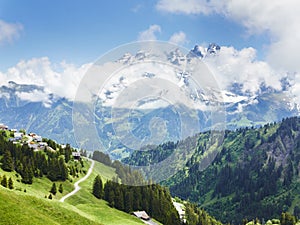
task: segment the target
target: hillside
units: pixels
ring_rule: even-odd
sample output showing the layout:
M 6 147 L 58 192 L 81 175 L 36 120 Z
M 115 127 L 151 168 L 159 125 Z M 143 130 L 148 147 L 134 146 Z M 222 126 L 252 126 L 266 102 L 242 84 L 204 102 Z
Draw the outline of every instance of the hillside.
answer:
M 128 214 L 110 207 L 105 201 L 94 198 L 91 192 L 92 183 L 96 174 L 101 174 L 104 179 L 110 179 L 116 175 L 113 168 L 109 167 L 95 161 L 95 166 L 92 175 L 84 182 L 80 183 L 81 190 L 73 196 L 69 198 L 63 203 L 59 202 L 59 199 L 64 195 L 73 190 L 73 183 L 84 175 L 81 175 L 72 182 L 67 181 L 63 182 L 55 182 L 58 184 L 63 184 L 64 190 L 63 194 L 58 192 L 54 195 L 52 200 L 47 199 L 52 184 L 50 180 L 46 178 L 35 178 L 31 185 L 25 184 L 18 182 L 16 174 L 12 172 L 6 172 L 0 169 L 0 177 L 5 175 L 12 178 L 14 183 L 14 190 L 9 190 L 0 186 L 0 201 L 3 202 L 9 201 L 8 205 L 0 204 L 1 212 L 4 212 L 5 217 L 1 217 L 1 221 L 5 221 L 5 224 L 16 224 L 19 222 L 14 219 L 19 218 L 22 223 L 20 224 L 45 224 L 40 221 L 47 221 L 47 224 L 106 224 L 110 225 L 119 224 L 143 224 L 136 218 Z M 89 166 L 89 162 L 85 161 L 86 168 Z M 33 220 L 30 219 L 32 215 Z
M 1 224 L 11 225 L 16 224 L 30 225 L 34 224 L 39 225 L 50 224 L 48 225 L 55 224 L 102 224 L 85 217 L 71 209 L 66 209 L 62 204 L 57 201 L 53 201 L 36 197 L 25 193 L 8 190 L 0 186 L 0 198 Z
M 75 151 L 72 147 L 60 145 L 49 139 L 42 138 L 45 142 L 34 142 L 24 130 L 22 137 L 18 139 L 12 137 L 17 135 L 17 131 L 1 131 L 0 140 L 0 198 L 1 202 L 9 202 L 9 204 L 1 204 L 1 223 L 6 224 L 43 224 L 83 224 L 143 224 L 140 220 L 129 214 L 110 207 L 105 201 L 96 199 L 92 194 L 92 184 L 96 175 L 101 174 L 103 181 L 110 180 L 117 175 L 114 168 L 110 167 L 96 161 L 92 174 L 84 182 L 80 183 L 81 190 L 74 195 L 70 197 L 64 203 L 58 202 L 62 197 L 74 189 L 74 183 L 86 175 L 86 173 L 91 163 L 83 157 L 79 160 L 74 160 L 71 153 Z M 55 182 L 57 188 L 56 193 L 50 193 Z M 47 143 L 46 147 L 29 148 L 29 146 L 37 146 L 46 145 L 40 143 Z M 11 180 L 11 184 L 4 188 L 9 182 L 4 182 L 4 180 Z M 13 138 L 13 142 L 9 140 Z
M 300 217 L 300 181 L 299 177 L 300 161 L 300 118 L 295 117 L 284 119 L 281 123 L 267 124 L 258 128 L 241 128 L 234 131 L 226 130 L 223 142 L 210 140 L 210 132 L 206 132 L 182 141 L 171 144 L 164 144 L 157 147 L 153 147 L 148 151 L 139 151 L 132 154 L 130 158 L 124 159 L 127 163 L 141 166 L 154 164 L 163 160 L 170 155 L 175 154 L 178 149 L 185 149 L 188 155 L 192 151 L 191 156 L 185 165 L 174 175 L 161 183 L 170 188 L 172 195 L 195 202 L 206 210 L 212 215 L 223 222 L 238 223 L 244 219 L 251 220 L 257 218 L 280 218 L 281 212 L 288 211 Z M 213 150 L 217 154 L 213 161 L 203 170 L 203 161 L 205 155 Z M 182 159 L 178 159 L 178 163 L 174 163 L 169 166 L 178 167 Z M 195 143 L 191 149 L 191 142 Z M 150 170 L 149 177 L 153 176 Z
M 118 161 L 112 161 L 109 156 L 96 150 L 92 157 L 97 160 L 90 176 L 80 184 L 81 189 L 63 202 L 58 202 L 62 197 L 74 189 L 73 184 L 85 176 L 91 165 L 90 161 L 83 157 L 76 161 L 73 155 L 75 149 L 68 145 L 60 145 L 49 139 L 42 138 L 44 142 L 36 142 L 40 147 L 34 149 L 29 147 L 29 143 L 34 146 L 33 141 L 22 131 L 24 135 L 18 140 L 10 141 L 12 134 L 17 131 L 1 131 L 0 142 L 0 185 L 8 188 L 0 187 L 0 200 L 10 204 L 0 206 L 4 216 L 5 224 L 15 224 L 20 220 L 24 224 L 38 221 L 49 221 L 48 224 L 110 224 L 118 225 L 129 224 L 143 224 L 141 220 L 131 215 L 131 211 L 146 210 L 150 216 L 167 225 L 181 224 L 172 202 L 169 190 L 159 185 L 150 183 L 144 180 L 139 172 L 123 165 Z M 173 196 L 177 196 L 199 203 L 201 210 L 197 205 L 184 201 L 185 214 L 183 218 L 187 225 L 207 224 L 222 225 L 217 219 L 238 223 L 256 218 L 280 218 L 281 212 L 288 210 L 298 216 L 299 195 L 298 168 L 300 158 L 298 149 L 299 143 L 299 118 L 292 118 L 284 120 L 281 124 L 269 124 L 258 129 L 250 128 L 240 129 L 236 131 L 226 131 L 224 142 L 216 144 L 208 141 L 209 131 L 176 143 L 169 142 L 157 147 L 151 146 L 158 154 L 147 151 L 133 153 L 132 158 L 127 158 L 128 162 L 133 162 L 134 157 L 139 157 L 138 164 L 158 162 L 173 154 L 176 148 L 188 148 L 191 158 L 186 165 L 185 170 L 181 170 L 163 184 L 169 186 Z M 199 170 L 200 161 L 205 153 L 205 145 L 211 152 L 212 148 L 221 149 L 211 165 L 205 170 Z M 103 197 L 93 197 L 95 179 L 99 174 L 103 184 Z M 131 186 L 126 184 L 135 182 L 144 186 Z M 243 207 L 235 208 L 243 203 Z M 216 218 L 211 217 L 206 210 Z
M 167 189 L 156 184 L 148 185 L 139 172 L 122 165 L 119 161 L 111 161 L 108 155 L 95 151 L 93 157 L 100 162 L 94 161 L 91 165 L 91 161 L 81 155 L 69 145 L 60 145 L 50 139 L 43 138 L 35 134 L 26 134 L 26 130 L 15 131 L 5 127 L 0 133 L 0 196 L 1 202 L 10 202 L 6 205 L 0 205 L 4 224 L 41 224 L 35 221 L 45 221 L 49 224 L 106 224 L 110 225 L 143 224 L 141 220 L 130 214 L 134 211 L 145 210 L 151 215 L 152 224 L 161 224 L 172 225 L 181 224 L 179 216 L 172 202 L 171 195 Z M 190 213 L 198 222 L 211 221 L 215 224 L 222 224 L 212 218 L 204 211 L 197 211 L 197 208 L 191 208 Z M 104 197 L 97 197 L 93 196 L 95 180 L 98 176 L 102 180 L 101 189 L 104 189 Z M 69 197 L 63 202 L 59 201 L 64 196 L 73 191 L 74 185 L 78 180 L 80 190 Z M 121 184 L 136 181 L 144 186 L 131 186 Z M 85 150 L 80 152 L 85 155 Z

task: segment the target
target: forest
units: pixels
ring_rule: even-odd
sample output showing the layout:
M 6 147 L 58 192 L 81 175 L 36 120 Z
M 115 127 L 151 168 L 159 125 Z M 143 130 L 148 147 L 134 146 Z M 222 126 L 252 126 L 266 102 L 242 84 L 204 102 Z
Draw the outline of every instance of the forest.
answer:
M 210 131 L 204 132 L 188 139 L 171 144 L 163 144 L 153 148 L 149 152 L 139 151 L 134 153 L 124 161 L 132 165 L 147 165 L 158 162 L 157 158 L 153 152 L 157 152 L 160 161 L 165 160 L 164 155 L 167 156 L 179 148 L 190 148 L 191 138 L 194 138 L 193 153 L 183 168 L 170 178 L 161 182 L 163 186 L 169 187 L 172 195 L 193 202 L 199 207 L 204 209 L 216 218 L 225 223 L 239 224 L 243 219 L 249 221 L 258 218 L 280 218 L 282 212 L 288 211 L 300 218 L 300 184 L 299 180 L 300 158 L 300 117 L 285 118 L 279 123 L 270 123 L 260 127 L 250 127 L 240 128 L 233 131 L 227 129 L 224 133 L 224 138 L 222 142 L 214 142 L 210 140 Z M 213 149 L 218 153 L 207 168 L 201 170 L 201 164 L 205 154 Z M 160 152 L 165 150 L 168 145 L 167 155 Z

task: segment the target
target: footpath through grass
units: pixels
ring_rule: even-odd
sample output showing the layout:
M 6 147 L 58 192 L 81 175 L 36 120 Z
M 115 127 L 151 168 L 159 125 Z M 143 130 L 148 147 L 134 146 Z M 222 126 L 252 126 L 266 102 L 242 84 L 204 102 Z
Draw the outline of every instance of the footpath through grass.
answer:
M 62 194 L 58 192 L 51 200 L 47 198 L 49 196 L 52 183 L 47 177 L 39 178 L 34 178 L 32 185 L 20 183 L 21 177 L 14 172 L 6 172 L 0 169 L 0 176 L 6 175 L 7 178 L 12 177 L 15 189 L 11 190 L 0 186 L 0 205 L 1 219 L 0 223 L 8 225 L 13 224 L 31 225 L 33 224 L 37 225 L 68 224 L 84 224 L 125 225 L 145 224 L 133 216 L 113 208 L 109 207 L 105 201 L 95 198 L 92 194 L 92 185 L 96 175 L 100 175 L 105 183 L 107 179 L 111 179 L 116 176 L 114 168 L 105 165 L 95 161 L 95 166 L 92 173 L 88 179 L 79 184 L 81 188 L 79 192 L 69 198 L 64 202 L 59 202 L 59 199 L 68 193 L 74 190 L 74 183 L 86 175 L 80 172 L 78 178 L 71 177 L 72 181 L 68 180 L 63 182 L 55 182 L 57 187 L 62 183 L 64 192 Z M 84 158 L 84 170 L 87 171 L 90 166 L 91 162 Z
M 96 198 L 92 195 L 92 188 L 93 182 L 95 177 L 99 174 L 105 183 L 107 179 L 111 179 L 116 176 L 115 169 L 98 162 L 95 162 L 94 170 L 88 179 L 79 184 L 81 188 L 76 194 L 68 198 L 63 206 L 68 209 L 75 207 L 79 210 L 78 212 L 88 215 L 88 219 L 94 220 L 106 225 L 125 225 L 145 224 L 135 217 L 124 212 L 115 209 L 108 206 L 107 202 L 100 200 Z

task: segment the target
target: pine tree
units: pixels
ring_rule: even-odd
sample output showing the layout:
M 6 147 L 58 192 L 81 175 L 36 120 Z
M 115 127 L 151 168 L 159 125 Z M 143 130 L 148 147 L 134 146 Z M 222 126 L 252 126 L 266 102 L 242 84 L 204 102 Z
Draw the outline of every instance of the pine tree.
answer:
M 68 171 L 67 167 L 63 158 L 60 158 L 58 163 L 59 163 L 60 172 L 60 176 L 61 180 L 65 181 L 68 177 Z
M 48 199 L 52 199 L 52 194 L 50 193 L 48 197 Z
M 50 193 L 53 193 L 51 194 L 56 195 L 57 191 L 57 188 L 55 183 L 54 182 L 51 188 Z
M 61 178 L 60 176 L 61 172 L 58 160 L 57 158 L 51 158 L 53 159 L 49 159 L 49 170 L 47 174 L 48 178 L 52 181 L 56 181 Z
M 14 187 L 13 186 L 13 182 L 11 178 L 9 178 L 8 183 L 8 187 L 9 189 L 13 189 Z
M 101 178 L 99 175 L 97 175 L 94 180 L 93 189 L 93 195 L 98 198 L 100 199 L 103 198 L 103 186 Z
M 2 178 L 1 183 L 2 186 L 7 188 L 8 184 L 7 183 L 7 178 L 5 174 Z
M 63 193 L 63 185 L 61 184 L 60 183 L 58 191 L 61 193 Z
M 33 173 L 31 168 L 28 167 L 30 166 L 26 166 L 23 172 L 21 173 L 22 179 L 21 181 L 26 184 L 32 184 L 33 180 Z
M 70 159 L 72 154 L 72 150 L 71 149 L 70 144 L 67 144 L 65 150 L 65 162 L 67 163 Z
M 10 172 L 14 170 L 14 168 L 13 159 L 10 151 L 6 150 L 3 155 L 2 161 L 1 159 L 2 164 L 1 168 L 6 171 Z
M 115 206 L 113 207 L 117 207 L 116 208 L 123 211 L 124 209 L 124 197 L 122 189 L 122 186 L 118 185 L 117 185 L 115 190 L 114 203 Z
M 126 212 L 130 212 L 133 211 L 133 193 L 132 189 L 129 189 L 125 194 L 125 200 L 124 204 L 125 210 Z

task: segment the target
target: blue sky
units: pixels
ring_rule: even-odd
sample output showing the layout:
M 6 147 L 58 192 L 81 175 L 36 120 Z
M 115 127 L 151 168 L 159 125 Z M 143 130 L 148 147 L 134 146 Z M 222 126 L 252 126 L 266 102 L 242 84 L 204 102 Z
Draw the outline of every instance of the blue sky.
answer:
M 238 49 L 251 46 L 258 50 L 257 53 L 260 58 L 264 58 L 264 48 L 269 42 L 268 35 L 264 33 L 257 35 L 248 35 L 245 27 L 233 20 L 217 13 L 211 15 L 178 13 L 170 13 L 157 8 L 158 1 L 119 0 L 105 1 L 90 0 L 86 1 L 56 0 L 49 1 L 29 0 L 24 1 L 12 0 L 0 0 L 0 19 L 7 23 L 21 25 L 17 35 L 13 39 L 0 42 L 0 70 L 5 70 L 15 65 L 21 60 L 28 60 L 32 58 L 47 57 L 53 62 L 57 63 L 64 60 L 69 63 L 73 63 L 78 65 L 95 60 L 104 53 L 117 46 L 138 40 L 140 32 L 147 30 L 152 25 L 160 26 L 160 32 L 155 32 L 156 38 L 160 40 L 168 41 L 173 34 L 179 32 L 184 32 L 186 40 L 179 44 L 191 49 L 196 44 L 207 44 L 214 41 L 220 45 L 232 46 Z

